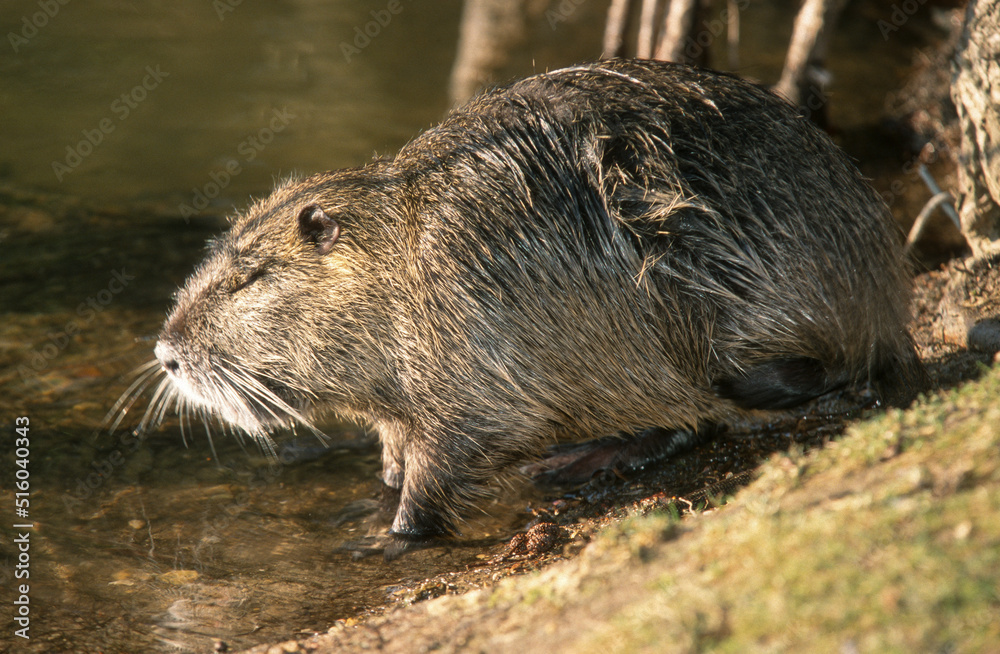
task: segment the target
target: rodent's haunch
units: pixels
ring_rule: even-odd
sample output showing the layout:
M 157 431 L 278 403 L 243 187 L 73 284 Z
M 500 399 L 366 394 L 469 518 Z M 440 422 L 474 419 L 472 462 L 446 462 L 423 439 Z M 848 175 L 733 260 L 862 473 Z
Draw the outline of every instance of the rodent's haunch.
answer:
M 326 411 L 374 425 L 383 443 L 384 481 L 402 491 L 392 533 L 415 538 L 451 531 L 464 508 L 507 466 L 531 458 L 558 435 L 596 436 L 655 427 L 689 431 L 742 416 L 745 410 L 789 407 L 839 387 L 871 383 L 889 399 L 904 398 L 923 373 L 906 329 L 910 282 L 895 226 L 880 198 L 827 137 L 769 91 L 731 76 L 665 63 L 613 60 L 545 73 L 484 94 L 405 146 L 396 157 L 286 183 L 238 217 L 181 290 L 155 351 L 167 375 L 157 394 L 158 411 L 172 401 L 213 414 L 265 440 L 271 431 Z

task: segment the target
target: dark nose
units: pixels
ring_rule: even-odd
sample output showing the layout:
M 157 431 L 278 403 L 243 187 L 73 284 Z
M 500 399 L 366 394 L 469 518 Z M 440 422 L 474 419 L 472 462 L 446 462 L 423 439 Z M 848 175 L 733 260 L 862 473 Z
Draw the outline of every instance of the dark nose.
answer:
M 154 354 L 160 362 L 163 369 L 172 374 L 179 374 L 180 368 L 179 358 L 174 348 L 170 345 L 161 339 L 157 344 L 154 350 Z

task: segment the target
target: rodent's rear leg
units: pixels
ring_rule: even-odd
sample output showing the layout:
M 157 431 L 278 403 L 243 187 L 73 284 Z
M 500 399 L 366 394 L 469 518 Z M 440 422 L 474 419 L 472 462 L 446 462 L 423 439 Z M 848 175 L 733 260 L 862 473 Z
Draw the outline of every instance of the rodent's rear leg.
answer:
M 847 384 L 847 375 L 828 371 L 819 360 L 806 357 L 783 357 L 755 364 L 739 375 L 716 380 L 713 386 L 717 395 L 730 400 L 744 409 L 781 409 L 794 407 Z
M 688 449 L 714 431 L 712 427 L 702 427 L 697 430 L 683 429 L 650 428 L 633 434 L 622 432 L 615 436 L 604 437 L 558 449 L 540 462 L 527 466 L 525 470 L 539 483 L 564 485 L 584 483 L 592 479 L 595 474 L 604 470 L 625 470 L 636 469 L 653 462 L 667 458 Z

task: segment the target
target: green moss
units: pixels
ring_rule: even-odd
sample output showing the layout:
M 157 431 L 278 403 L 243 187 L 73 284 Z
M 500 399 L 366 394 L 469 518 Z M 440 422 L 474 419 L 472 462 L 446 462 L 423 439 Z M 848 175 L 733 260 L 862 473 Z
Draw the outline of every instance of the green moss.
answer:
M 751 649 L 834 651 L 853 646 L 862 651 L 981 651 L 1000 646 L 1000 407 L 1000 372 L 992 371 L 981 380 L 950 393 L 925 399 L 908 411 L 891 411 L 857 426 L 842 440 L 819 452 L 777 456 L 764 467 L 760 481 L 745 490 L 730 506 L 685 526 L 687 533 L 675 542 L 659 544 L 648 565 L 659 570 L 654 582 L 645 586 L 646 595 L 617 607 L 602 634 L 587 651 L 744 651 Z M 642 527 L 647 518 L 636 518 L 620 532 L 629 538 L 649 533 Z

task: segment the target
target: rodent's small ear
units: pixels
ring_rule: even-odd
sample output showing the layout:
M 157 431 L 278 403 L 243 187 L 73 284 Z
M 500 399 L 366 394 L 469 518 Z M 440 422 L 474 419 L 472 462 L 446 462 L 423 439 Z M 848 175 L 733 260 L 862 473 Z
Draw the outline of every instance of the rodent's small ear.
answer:
M 329 252 L 340 236 L 340 224 L 332 218 L 317 204 L 312 204 L 303 208 L 298 216 L 299 233 L 305 242 L 315 244 L 318 254 L 323 255 Z

